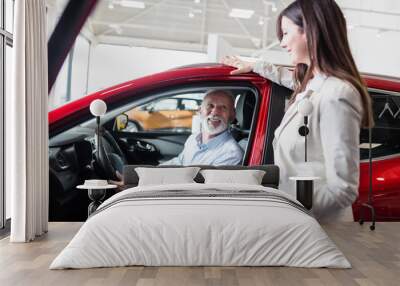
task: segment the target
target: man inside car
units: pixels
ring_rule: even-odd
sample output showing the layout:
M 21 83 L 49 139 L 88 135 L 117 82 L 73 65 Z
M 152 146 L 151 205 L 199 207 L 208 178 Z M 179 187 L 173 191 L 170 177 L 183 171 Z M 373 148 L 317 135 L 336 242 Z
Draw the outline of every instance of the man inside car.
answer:
M 176 157 L 161 164 L 162 165 L 236 165 L 241 162 L 243 155 L 243 151 L 236 141 L 229 132 L 228 128 L 235 117 L 235 112 L 233 95 L 230 92 L 222 90 L 209 90 L 205 96 L 200 108 L 201 128 L 201 132 L 190 136 L 185 143 L 183 151 Z
M 235 119 L 234 97 L 230 92 L 222 90 L 209 90 L 204 98 L 200 108 L 201 128 L 199 133 L 192 134 L 186 141 L 182 152 L 176 157 L 168 161 L 161 163 L 161 165 L 237 165 L 242 161 L 243 153 L 241 148 L 229 131 L 230 123 Z M 123 176 L 117 170 L 117 175 L 122 181 L 112 181 L 110 182 L 119 185 L 123 185 Z

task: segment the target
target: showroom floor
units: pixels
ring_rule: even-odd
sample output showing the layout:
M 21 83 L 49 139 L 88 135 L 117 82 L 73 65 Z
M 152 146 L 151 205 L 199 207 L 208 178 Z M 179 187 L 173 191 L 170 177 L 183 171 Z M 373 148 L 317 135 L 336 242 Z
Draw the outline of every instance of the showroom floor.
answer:
M 348 270 L 334 269 L 314 269 L 279 267 L 131 267 L 76 270 L 48 270 L 49 264 L 79 229 L 82 223 L 50 223 L 48 234 L 28 244 L 22 243 L 9 244 L 9 238 L 1 239 L 0 244 L 0 285 L 130 285 L 144 286 L 149 285 L 166 285 L 170 286 L 185 285 L 258 285 L 363 285 L 399 285 L 398 274 L 400 270 L 400 223 L 393 223 L 378 223 L 376 231 L 370 231 L 367 224 L 361 227 L 356 223 L 343 223 L 339 225 L 325 225 L 324 228 L 332 239 L 344 253 L 352 264 L 353 268 Z

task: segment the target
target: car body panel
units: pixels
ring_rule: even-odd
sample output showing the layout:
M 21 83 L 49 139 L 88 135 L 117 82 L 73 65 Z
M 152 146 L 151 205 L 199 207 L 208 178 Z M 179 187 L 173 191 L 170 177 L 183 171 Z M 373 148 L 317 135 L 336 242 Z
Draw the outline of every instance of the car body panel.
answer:
M 375 208 L 376 214 L 379 221 L 400 221 L 400 153 L 399 155 L 388 158 L 373 161 L 372 166 L 372 192 L 371 201 Z M 360 164 L 360 177 L 359 196 L 353 206 L 354 220 L 360 220 L 360 208 L 362 204 L 368 202 L 369 182 L 369 163 L 365 162 Z M 371 218 L 371 214 L 367 209 L 365 212 L 365 218 L 370 221 Z
M 249 159 L 249 165 L 255 165 L 262 164 L 263 160 L 264 148 L 266 140 L 265 140 L 267 132 L 268 117 L 270 97 L 271 97 L 270 93 L 271 89 L 270 86 L 270 82 L 266 81 L 257 84 L 259 91 L 262 95 L 261 97 L 261 101 L 259 109 L 257 122 L 254 139 L 253 139 L 251 151 Z
M 372 195 L 370 200 L 375 208 L 377 219 L 379 221 L 400 221 L 400 154 L 382 158 L 372 159 Z M 370 187 L 369 162 L 362 162 L 360 165 L 360 177 L 359 196 L 353 205 L 354 220 L 358 220 L 361 218 L 360 213 L 361 204 L 369 202 L 368 195 Z M 400 93 L 400 80 L 395 78 L 382 78 L 370 75 L 365 75 L 364 79 L 369 88 L 384 91 Z M 371 220 L 371 213 L 368 209 L 364 209 L 365 220 Z

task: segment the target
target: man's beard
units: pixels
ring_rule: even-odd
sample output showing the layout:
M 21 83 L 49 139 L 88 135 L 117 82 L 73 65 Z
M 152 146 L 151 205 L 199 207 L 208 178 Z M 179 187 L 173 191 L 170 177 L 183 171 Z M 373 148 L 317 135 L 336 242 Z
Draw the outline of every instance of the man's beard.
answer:
M 202 131 L 210 135 L 215 135 L 221 133 L 227 129 L 228 127 L 227 123 L 225 122 L 223 118 L 219 116 L 215 116 L 209 115 L 210 116 L 203 117 L 202 120 Z M 216 127 L 215 128 L 211 121 L 214 121 L 212 120 L 217 120 L 219 121 L 219 125 Z

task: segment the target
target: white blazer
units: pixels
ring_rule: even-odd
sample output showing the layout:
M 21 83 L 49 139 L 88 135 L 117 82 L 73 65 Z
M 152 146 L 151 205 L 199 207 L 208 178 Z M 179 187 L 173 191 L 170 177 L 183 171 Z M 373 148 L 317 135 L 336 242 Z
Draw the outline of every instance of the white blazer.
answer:
M 280 125 L 275 131 L 275 137 L 273 143 L 275 164 L 279 166 L 281 172 L 279 188 L 296 197 L 295 184 L 289 177 L 299 175 L 299 171 L 304 163 L 304 137 L 299 134 L 298 130 L 304 121 L 304 117 L 296 111 L 298 102 L 301 98 L 308 97 L 313 104 L 313 111 L 309 117 L 309 126 L 310 132 L 307 137 L 308 161 L 312 163 L 312 169 L 313 175 L 320 176 L 320 180 L 314 182 L 313 212 L 317 218 L 324 220 L 336 220 L 349 210 L 358 195 L 359 175 L 359 137 L 362 115 L 362 106 L 360 93 L 349 83 L 334 77 L 329 77 L 320 74 L 314 77 L 307 86 L 305 91 L 296 96 L 296 100 L 287 110 Z M 257 62 L 254 68 L 255 72 L 281 85 L 293 89 L 293 73 L 285 67 L 278 67 L 265 62 Z

